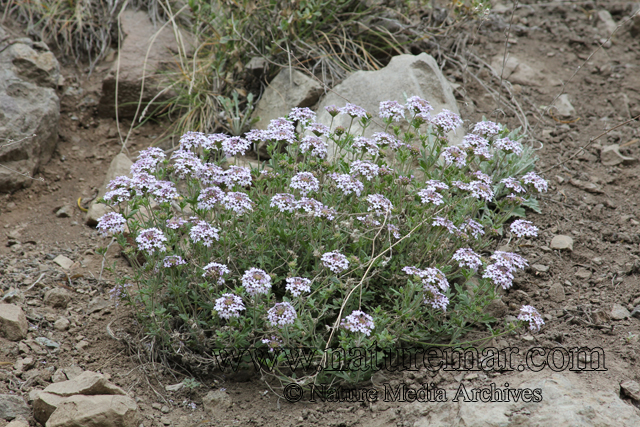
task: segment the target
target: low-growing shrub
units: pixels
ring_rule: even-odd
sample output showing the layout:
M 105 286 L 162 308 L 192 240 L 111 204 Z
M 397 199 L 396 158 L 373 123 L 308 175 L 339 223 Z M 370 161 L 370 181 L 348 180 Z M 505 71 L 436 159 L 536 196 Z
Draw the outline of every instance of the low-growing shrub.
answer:
M 256 348 L 274 357 L 264 359 L 261 369 L 281 378 L 296 378 L 302 384 L 330 374 L 355 382 L 371 374 L 362 370 L 335 372 L 291 370 L 288 357 L 300 347 L 313 350 L 308 362 L 322 366 L 327 348 L 366 348 L 378 353 L 403 346 L 459 342 L 464 333 L 495 321 L 484 310 L 496 297 L 496 287 L 510 288 L 517 270 L 525 269 L 526 260 L 515 253 L 487 251 L 495 234 L 503 233 L 519 239 L 537 235 L 537 228 L 521 218 L 505 228 L 506 223 L 536 191 L 547 191 L 547 182 L 530 170 L 536 160 L 518 143 L 518 134 L 487 120 L 476 124 L 460 146 L 448 146 L 446 135 L 463 124 L 457 115 L 445 110 L 433 116 L 428 101 L 412 96 L 404 106 L 394 101 L 380 103 L 380 116 L 387 128 L 368 137 L 316 122 L 313 110 L 295 108 L 288 117 L 272 121 L 267 131 L 252 130 L 243 137 L 190 132 L 181 137 L 179 149 L 168 160 L 160 148 L 144 149 L 131 169 L 132 178 L 120 177 L 112 181 L 103 200 L 115 210 L 101 218 L 97 227 L 105 234 L 113 233 L 135 267 L 133 276 L 121 278 L 113 293 L 132 307 L 156 348 L 187 361 L 216 365 L 220 352 Z M 261 170 L 209 161 L 216 152 L 236 161 L 256 141 L 269 141 L 270 163 Z M 327 107 L 332 116 L 347 114 L 367 128 L 373 117 L 358 106 L 347 104 L 344 108 Z M 519 319 L 538 330 L 543 321 L 533 307 L 524 306 Z M 328 144 L 335 144 L 336 158 L 327 158 Z M 406 132 L 397 126 L 404 120 Z

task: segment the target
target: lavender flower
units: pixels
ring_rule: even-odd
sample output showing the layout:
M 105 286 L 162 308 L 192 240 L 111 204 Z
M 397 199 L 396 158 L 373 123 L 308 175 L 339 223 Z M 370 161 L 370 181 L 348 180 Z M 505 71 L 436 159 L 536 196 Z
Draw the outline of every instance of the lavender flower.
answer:
M 369 181 L 378 175 L 379 171 L 379 166 L 369 161 L 364 161 L 356 160 L 351 163 L 350 168 L 350 174 L 353 176 L 361 175 Z
M 366 117 L 367 113 L 363 108 L 353 104 L 349 103 L 347 103 L 344 107 L 339 109 L 339 113 L 346 114 L 353 118 L 362 118 Z
M 486 137 L 490 137 L 498 134 L 501 130 L 500 125 L 490 121 L 482 121 L 484 122 L 479 122 L 474 125 L 473 133 L 478 135 L 482 135 Z
M 513 177 L 509 177 L 499 181 L 504 184 L 506 188 L 510 188 L 511 189 L 517 193 L 522 193 L 526 192 L 526 190 L 521 184 L 519 180 Z
M 214 150 L 218 151 L 222 148 L 222 144 L 228 137 L 227 135 L 220 133 L 215 134 L 211 134 L 207 136 L 206 140 L 201 143 L 202 148 L 206 150 Z
M 275 348 L 276 349 L 282 347 L 284 343 L 281 339 L 277 337 L 272 335 L 270 339 L 262 339 L 261 342 L 265 344 L 269 347 L 269 352 L 273 352 Z
M 521 238 L 526 236 L 529 237 L 536 237 L 538 232 L 538 228 L 533 225 L 530 221 L 522 220 L 516 220 L 511 224 L 510 229 L 517 237 Z
M 288 302 L 282 302 L 280 303 L 276 303 L 275 306 L 270 309 L 267 314 L 269 321 L 273 327 L 282 327 L 293 324 L 297 318 L 297 314 L 293 306 Z
M 252 268 L 247 270 L 242 277 L 242 283 L 245 288 L 250 295 L 254 297 L 260 294 L 267 294 L 271 288 L 271 277 L 263 270 L 256 268 Z
M 153 173 L 157 165 L 157 161 L 151 157 L 142 157 L 137 160 L 130 168 L 131 174 L 134 175 L 143 172 L 149 173 Z
M 244 138 L 248 141 L 252 143 L 259 143 L 264 141 L 268 141 L 271 137 L 269 130 L 253 129 L 246 133 L 245 132 Z
M 214 240 L 219 240 L 219 229 L 212 226 L 205 221 L 201 220 L 195 223 L 191 228 L 190 233 L 190 237 L 194 244 L 195 243 L 202 242 L 203 246 L 209 247 L 212 245 Z
M 315 122 L 316 118 L 316 113 L 308 108 L 299 108 L 297 107 L 292 109 L 291 114 L 290 112 L 289 116 L 290 121 L 291 120 L 300 122 L 303 126 L 305 126 L 312 122 Z
M 312 123 L 307 127 L 307 131 L 311 132 L 316 136 L 324 135 L 325 136 L 329 134 L 330 132 L 330 128 L 325 125 L 321 123 Z
M 308 151 L 310 151 L 312 155 L 322 159 L 326 158 L 327 154 L 327 144 L 321 139 L 317 136 L 313 135 L 308 135 L 303 138 L 300 145 L 300 149 L 301 153 L 305 153 Z
M 113 204 L 117 204 L 131 200 L 131 192 L 126 188 L 117 188 L 114 190 L 106 192 L 103 198 L 109 205 Z
M 464 136 L 463 141 L 461 145 L 467 147 L 479 148 L 482 147 L 489 147 L 489 141 L 485 138 L 481 136 L 472 133 Z
M 407 266 L 402 268 L 402 271 L 407 274 L 419 277 L 424 285 L 434 286 L 436 285 L 444 291 L 449 290 L 449 284 L 445 276 L 439 269 L 435 268 L 420 269 L 413 266 Z
M 393 136 L 387 133 L 383 132 L 377 132 L 372 135 L 372 137 L 377 146 L 386 146 L 388 145 L 392 147 L 395 147 L 398 143 L 397 139 Z
M 370 214 L 366 216 L 367 217 L 363 216 L 356 217 L 356 219 L 362 222 L 364 226 L 374 228 L 372 227 L 377 227 L 381 225 L 381 223 L 373 218 Z
M 154 176 L 149 174 L 145 172 L 141 172 L 141 173 L 134 175 L 131 181 L 131 186 L 136 192 L 137 196 L 143 196 L 148 192 L 153 190 L 157 184 L 157 180 Z
M 341 320 L 341 326 L 351 332 L 358 333 L 362 333 L 369 337 L 375 326 L 372 316 L 369 315 L 359 310 L 354 310 L 350 315 Z
M 127 221 L 124 216 L 118 213 L 113 212 L 109 212 L 98 219 L 97 228 L 103 236 L 124 232 Z
M 526 184 L 533 184 L 538 192 L 546 192 L 548 189 L 548 185 L 547 181 L 542 178 L 534 172 L 529 172 L 522 177 L 523 182 Z
M 188 178 L 195 177 L 197 171 L 202 167 L 202 163 L 198 157 L 192 152 L 187 150 L 179 149 L 174 152 L 171 158 L 174 162 L 174 169 L 179 178 L 183 179 Z
M 276 207 L 282 212 L 288 212 L 293 213 L 298 207 L 298 203 L 295 199 L 294 195 L 287 193 L 278 193 L 272 197 L 270 207 Z
M 494 147 L 502 150 L 508 153 L 512 153 L 518 156 L 522 154 L 523 149 L 521 144 L 506 137 L 496 140 L 494 143 Z
M 118 307 L 119 303 L 127 294 L 127 288 L 131 287 L 134 285 L 127 283 L 126 283 L 122 285 L 117 284 L 114 288 L 113 288 L 109 291 L 110 295 L 110 299 L 116 300 L 115 301 L 115 306 Z
M 471 174 L 476 177 L 479 180 L 487 184 L 491 184 L 492 182 L 492 178 L 488 175 L 480 171 L 477 171 Z
M 337 274 L 347 269 L 349 265 L 349 262 L 346 257 L 342 254 L 336 251 L 332 251 L 323 254 L 321 258 L 323 265 L 331 270 L 332 272 Z
M 527 305 L 523 305 L 520 310 L 520 313 L 517 318 L 518 320 L 525 321 L 529 323 L 529 327 L 531 331 L 540 331 L 541 327 L 545 323 L 542 318 L 540 314 L 533 306 Z
M 297 203 L 297 207 L 304 210 L 305 212 L 313 214 L 316 218 L 321 216 L 321 210 L 324 206 L 322 203 L 312 198 L 302 197 Z
M 460 267 L 467 267 L 475 271 L 482 265 L 481 257 L 470 248 L 462 248 L 457 250 L 454 254 L 452 258 L 453 260 L 457 261 Z
M 292 277 L 286 279 L 286 285 L 285 289 L 291 293 L 294 297 L 298 297 L 302 292 L 308 293 L 311 291 L 310 288 L 311 280 L 305 278 L 299 277 Z
M 222 202 L 222 203 L 225 208 L 229 210 L 233 210 L 236 214 L 241 215 L 249 211 L 253 211 L 252 207 L 253 203 L 247 194 L 236 192 L 227 192 Z
M 446 311 L 449 301 L 447 297 L 442 293 L 433 285 L 425 284 L 423 287 L 424 303 L 431 305 L 435 309 L 440 309 Z
M 426 182 L 427 188 L 429 188 L 445 190 L 449 189 L 449 186 L 446 184 L 437 180 L 429 180 L 427 181 Z
M 251 172 L 249 168 L 237 166 L 230 166 L 226 173 L 227 177 L 227 185 L 232 188 L 234 184 L 236 184 L 242 187 L 250 187 L 252 180 Z
M 390 213 L 393 208 L 392 203 L 385 197 L 380 194 L 373 194 L 366 197 L 370 205 L 367 211 L 374 211 L 378 215 L 382 215 Z
M 151 192 L 155 200 L 159 203 L 169 203 L 179 197 L 177 190 L 174 183 L 169 181 L 157 181 L 155 186 Z
M 472 196 L 479 199 L 483 199 L 489 202 L 493 199 L 494 194 L 492 189 L 490 185 L 485 182 L 481 181 L 474 181 L 469 184 L 469 189 L 471 192 Z
M 244 155 L 251 145 L 250 142 L 245 139 L 238 136 L 226 138 L 222 143 L 222 149 L 227 157 L 235 156 L 239 154 Z
M 407 101 L 406 108 L 413 112 L 416 118 L 419 118 L 425 121 L 429 121 L 431 118 L 430 112 L 433 111 L 433 107 L 431 106 L 429 102 L 417 96 L 411 96 Z
M 159 229 L 155 228 L 142 229 L 136 238 L 136 242 L 140 250 L 148 251 L 147 253 L 151 254 L 157 250 L 161 252 L 165 252 L 166 250 L 164 243 L 168 240 Z
M 395 239 L 399 239 L 402 237 L 399 231 L 399 228 L 396 226 L 392 224 L 387 224 L 387 230 L 393 235 Z
M 389 119 L 394 121 L 398 121 L 402 118 L 404 118 L 404 107 L 396 101 L 380 101 L 379 113 L 380 117 L 384 119 Z
M 454 146 L 449 146 L 451 147 L 446 147 L 443 151 L 443 157 L 444 161 L 447 166 L 454 164 L 460 169 L 466 166 L 466 160 L 467 156 L 465 152 L 458 147 Z
M 447 133 L 451 131 L 455 132 L 456 128 L 460 126 L 463 122 L 460 117 L 456 114 L 444 108 L 441 112 L 431 119 L 431 123 L 435 126 L 441 129 L 443 133 Z
M 460 230 L 466 233 L 470 232 L 473 237 L 477 239 L 480 236 L 485 234 L 484 230 L 482 225 L 471 219 L 469 219 L 460 225 Z
M 457 234 L 459 231 L 457 227 L 453 224 L 453 222 L 445 218 L 441 217 L 435 217 L 435 219 L 432 224 L 432 226 L 439 226 L 444 227 L 448 230 L 450 234 Z
M 205 145 L 208 145 L 209 141 L 207 137 L 203 133 L 199 132 L 188 131 L 179 139 L 180 149 L 183 150 L 189 150 L 193 148 L 201 147 Z
M 512 286 L 512 282 L 514 278 L 513 273 L 515 270 L 511 268 L 501 265 L 497 264 L 492 264 L 487 266 L 484 273 L 482 277 L 491 279 L 493 283 L 497 286 L 502 286 L 503 289 L 507 289 Z
M 290 187 L 294 189 L 298 189 L 303 196 L 306 196 L 310 192 L 315 192 L 319 191 L 319 182 L 312 173 L 308 172 L 298 172 L 291 180 Z
M 417 193 L 421 198 L 422 203 L 425 204 L 431 203 L 437 206 L 443 204 L 443 196 L 436 192 L 436 191 L 433 187 L 429 187 L 421 190 Z
M 226 274 L 230 272 L 229 268 L 225 265 L 214 262 L 212 262 L 203 267 L 204 272 L 201 277 L 208 277 L 210 278 L 219 285 L 224 285 L 225 281 L 223 277 Z
M 183 219 L 178 217 L 174 217 L 167 220 L 166 219 L 166 224 L 167 228 L 173 229 L 176 230 L 183 226 L 183 225 L 187 223 L 188 222 Z
M 295 128 L 294 123 L 283 117 L 271 120 L 268 129 L 269 131 L 284 130 L 294 132 Z
M 332 118 L 339 114 L 340 110 L 337 106 L 333 105 L 330 105 L 325 107 L 325 110 L 330 114 Z
M 341 190 L 345 196 L 354 193 L 359 196 L 364 189 L 364 185 L 358 180 L 350 175 L 346 174 L 341 174 L 333 173 L 330 177 L 336 182 L 336 186 Z
M 377 144 L 374 140 L 364 137 L 356 137 L 351 147 L 366 150 L 368 154 L 372 156 L 376 156 L 379 152 L 379 148 Z
M 177 255 L 172 255 L 164 258 L 163 263 L 163 267 L 168 268 L 177 267 L 182 265 L 186 265 L 186 261 L 181 257 Z
M 528 264 L 526 261 L 526 259 L 519 255 L 514 253 L 501 251 L 495 251 L 491 258 L 491 259 L 495 260 L 497 265 L 501 265 L 510 269 L 524 269 Z
M 224 293 L 220 298 L 216 299 L 215 304 L 213 310 L 217 312 L 218 316 L 225 319 L 230 319 L 232 316 L 237 318 L 240 316 L 240 312 L 245 310 L 245 307 L 240 297 L 231 293 Z
M 220 188 L 214 186 L 202 189 L 197 199 L 198 205 L 197 204 L 198 209 L 206 210 L 210 210 L 214 209 L 216 204 L 220 203 L 224 200 L 225 194 Z
M 227 185 L 227 179 L 226 172 L 219 166 L 215 164 L 211 163 L 203 163 L 198 169 L 195 174 L 195 177 L 200 180 L 203 185 Z

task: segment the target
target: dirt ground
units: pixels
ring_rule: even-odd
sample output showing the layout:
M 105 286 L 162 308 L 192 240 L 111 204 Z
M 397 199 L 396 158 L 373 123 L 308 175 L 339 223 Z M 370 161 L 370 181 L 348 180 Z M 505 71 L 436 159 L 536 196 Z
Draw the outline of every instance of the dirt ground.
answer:
M 635 120 L 608 133 L 572 159 L 545 172 L 550 167 L 570 157 L 594 137 L 640 113 L 640 35 L 634 35 L 623 25 L 607 45 L 589 59 L 598 38 L 594 12 L 606 8 L 619 23 L 633 10 L 630 2 L 557 2 L 533 3 L 516 9 L 510 30 L 511 7 L 499 7 L 479 26 L 469 27 L 469 49 L 488 63 L 505 50 L 505 33 L 509 31 L 508 53 L 544 70 L 542 83 L 513 85 L 513 93 L 526 115 L 540 160 L 537 167 L 550 182 L 550 190 L 540 199 L 541 215 L 529 212 L 527 217 L 541 230 L 539 237 L 517 249 L 533 267 L 518 275 L 515 286 L 504 294 L 507 315 L 516 316 L 521 304 L 533 304 L 544 316 L 546 324 L 540 333 L 506 335 L 491 343 L 498 347 L 603 347 L 609 371 L 584 373 L 595 389 L 619 390 L 620 381 L 640 379 L 640 319 L 611 320 L 612 304 L 619 304 L 631 311 L 640 304 L 640 162 L 608 167 L 600 162 L 600 147 L 620 143 L 624 155 L 640 160 L 640 128 Z M 134 330 L 133 319 L 123 308 L 107 304 L 114 277 L 102 269 L 102 258 L 94 250 L 109 243 L 84 223 L 84 213 L 77 207 L 77 199 L 90 197 L 101 184 L 112 157 L 121 150 L 115 120 L 96 117 L 95 104 L 106 68 L 99 67 L 90 79 L 77 68 L 66 67 L 58 146 L 53 159 L 38 172 L 45 182 L 34 181 L 30 188 L 0 196 L 0 287 L 6 295 L 11 287 L 19 287 L 27 295 L 23 305 L 31 325 L 30 337 L 44 336 L 62 344 L 57 352 L 40 349 L 36 356 L 41 375 L 26 383 L 13 381 L 11 365 L 0 368 L 0 393 L 27 393 L 47 385 L 46 367 L 75 367 L 109 374 L 112 381 L 136 396 L 145 426 L 282 425 L 330 425 L 335 426 L 412 425 L 414 415 L 403 413 L 403 403 L 287 403 L 257 378 L 219 375 L 198 379 L 203 385 L 194 389 L 169 392 L 163 387 L 180 382 L 187 376 L 140 360 L 106 332 L 111 321 L 113 330 Z M 443 69 L 450 80 L 459 85 L 456 92 L 466 126 L 485 117 L 516 127 L 521 124 L 512 113 L 496 111 L 496 103 L 478 81 L 451 63 Z M 133 159 L 139 150 L 147 147 L 165 130 L 167 123 L 152 123 L 135 130 L 126 148 Z M 209 390 L 225 388 L 234 404 L 213 421 L 203 411 L 202 398 Z M 564 89 L 555 80 L 565 82 L 564 91 L 575 108 L 574 116 L 561 120 L 541 113 Z M 73 290 L 73 298 L 66 310 L 46 307 L 41 300 L 45 290 L 57 286 Z M 20 353 L 19 344 L 0 339 L 0 361 L 14 361 Z M 573 237 L 573 252 L 549 249 L 552 236 L 561 234 Z M 105 261 L 122 272 L 130 267 L 113 245 Z M 425 373 L 387 374 L 390 381 L 417 383 Z M 75 262 L 68 276 L 51 260 L 61 253 Z M 442 386 L 463 379 L 460 374 L 442 373 L 432 380 Z M 498 83 L 485 71 L 472 70 L 485 84 L 497 89 Z M 62 332 L 52 326 L 61 315 L 71 320 L 70 330 Z M 466 377 L 471 384 L 487 382 L 487 376 Z M 564 299 L 548 291 L 559 284 L 564 290 Z M 68 205 L 70 217 L 58 217 L 55 212 Z M 77 342 L 88 342 L 84 349 L 76 349 Z M 126 133 L 130 124 L 124 121 L 120 126 Z M 495 248 L 508 244 L 504 241 L 495 241 Z M 44 273 L 39 283 L 28 289 Z

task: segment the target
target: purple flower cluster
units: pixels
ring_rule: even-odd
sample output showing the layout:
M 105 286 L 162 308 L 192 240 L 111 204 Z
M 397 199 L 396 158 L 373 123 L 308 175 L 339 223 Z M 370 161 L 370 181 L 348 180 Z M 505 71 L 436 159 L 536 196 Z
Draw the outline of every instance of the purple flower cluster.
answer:
M 270 207 L 276 207 L 282 212 L 288 212 L 293 213 L 298 207 L 298 203 L 296 200 L 294 195 L 287 193 L 278 193 L 273 196 L 271 200 Z
M 222 285 L 226 282 L 223 277 L 226 274 L 230 272 L 229 268 L 225 265 L 213 262 L 212 262 L 203 267 L 204 272 L 201 277 L 208 277 L 215 281 L 218 285 Z
M 378 227 L 382 224 L 381 223 L 373 218 L 373 216 L 369 215 L 365 216 L 360 216 L 356 217 L 356 219 L 362 222 L 364 226 L 372 228 L 374 227 Z
M 212 245 L 214 240 L 219 240 L 219 236 L 218 233 L 220 230 L 212 226 L 206 221 L 200 220 L 195 223 L 191 228 L 190 233 L 190 237 L 194 244 L 195 243 L 202 242 L 203 246 L 209 247 Z
M 402 118 L 404 118 L 404 113 L 405 107 L 400 104 L 396 101 L 381 101 L 379 109 L 379 116 L 383 119 L 390 119 L 388 120 L 398 121 Z
M 528 172 L 530 173 L 525 174 L 522 179 L 525 184 L 531 184 L 535 187 L 538 192 L 546 192 L 548 189 L 548 182 L 533 172 Z
M 166 224 L 167 228 L 171 229 L 176 230 L 180 228 L 188 222 L 179 217 L 173 217 L 167 220 L 166 219 Z
M 512 153 L 518 156 L 522 154 L 523 149 L 522 145 L 518 142 L 505 137 L 506 138 L 497 139 L 494 143 L 494 147 L 502 150 L 508 153 Z
M 373 194 L 368 196 L 367 195 L 367 200 L 370 205 L 367 210 L 372 211 L 377 215 L 382 215 L 389 214 L 393 208 L 392 204 L 387 198 L 380 194 Z
M 308 135 L 303 138 L 300 145 L 300 149 L 301 153 L 306 153 L 308 150 L 312 155 L 322 159 L 326 158 L 327 154 L 327 145 L 322 139 L 317 136 L 313 135 Z
M 195 177 L 200 180 L 203 185 L 227 185 L 227 176 L 226 172 L 219 166 L 212 163 L 204 163 L 196 172 Z
M 294 307 L 288 302 L 280 302 L 282 303 L 277 303 L 268 311 L 267 316 L 269 321 L 273 327 L 282 327 L 293 324 L 297 318 L 297 314 Z
M 240 317 L 240 312 L 246 310 L 242 300 L 239 296 L 229 293 L 225 293 L 219 298 L 215 300 L 215 304 L 213 310 L 217 312 L 218 316 L 225 319 L 229 319 L 232 317 Z
M 163 261 L 163 265 L 166 269 L 167 268 L 177 267 L 182 265 L 186 265 L 186 261 L 181 257 L 177 255 L 171 255 L 166 257 L 165 257 Z
M 350 175 L 355 176 L 361 175 L 369 181 L 379 175 L 379 166 L 369 161 L 364 161 L 356 160 L 351 163 L 350 168 Z
M 285 289 L 291 293 L 295 297 L 297 297 L 303 293 L 310 293 L 310 288 L 311 280 L 306 278 L 298 277 L 292 277 L 286 279 L 286 284 Z
M 460 267 L 467 267 L 472 270 L 477 271 L 480 266 L 482 266 L 482 262 L 480 256 L 476 253 L 470 248 L 462 248 L 457 250 L 454 254 L 452 258 L 453 260 L 457 261 Z
M 253 210 L 253 206 L 254 202 L 252 202 L 248 195 L 244 193 L 238 192 L 227 192 L 222 202 L 225 209 L 234 211 L 236 214 L 241 215 L 245 213 Z
M 294 107 L 289 115 L 289 119 L 295 122 L 299 122 L 304 126 L 316 121 L 316 113 L 308 108 L 302 108 Z
M 429 102 L 417 96 L 413 96 L 407 99 L 406 108 L 413 112 L 416 118 L 422 119 L 426 122 L 430 121 L 431 117 L 430 113 L 433 109 Z
M 318 180 L 312 173 L 308 172 L 299 172 L 291 179 L 290 188 L 298 189 L 303 196 L 305 196 L 311 192 L 316 192 L 320 189 Z
M 467 219 L 464 223 L 460 225 L 460 230 L 465 233 L 470 233 L 476 240 L 480 236 L 485 234 L 484 230 L 482 225 L 472 219 Z
M 500 251 L 496 251 L 491 257 L 496 263 L 488 266 L 487 266 L 482 277 L 491 279 L 495 285 L 503 286 L 503 289 L 511 288 L 514 277 L 513 273 L 518 269 L 523 269 L 528 265 L 525 259 L 518 254 Z
M 198 209 L 206 210 L 210 210 L 214 209 L 216 204 L 220 203 L 224 200 L 225 194 L 219 187 L 214 186 L 202 189 L 197 199 L 198 205 L 197 204 Z
M 397 149 L 399 143 L 395 137 L 387 133 L 383 132 L 377 132 L 372 135 L 373 140 L 376 144 L 375 148 L 377 149 L 378 145 L 383 147 L 388 145 L 393 149 Z
M 528 305 L 523 305 L 517 318 L 519 320 L 528 322 L 530 330 L 538 332 L 544 324 L 542 317 L 538 311 L 532 306 Z
M 509 177 L 499 181 L 504 184 L 506 188 L 510 188 L 511 189 L 517 193 L 525 193 L 526 189 L 522 186 L 519 180 L 513 177 Z
M 354 193 L 359 196 L 364 189 L 364 185 L 360 181 L 348 174 L 341 174 L 333 173 L 330 177 L 336 182 L 336 186 L 341 190 L 345 196 Z
M 178 193 L 174 183 L 169 181 L 157 181 L 154 187 L 151 189 L 151 193 L 156 201 L 156 202 L 161 203 L 168 203 L 180 197 Z
M 115 306 L 118 307 L 120 301 L 124 298 L 127 293 L 127 288 L 131 287 L 134 285 L 127 283 L 121 285 L 118 284 L 113 288 L 109 291 L 110 295 L 110 299 L 116 300 L 115 301 Z
M 501 130 L 500 125 L 490 121 L 482 121 L 484 122 L 479 122 L 475 124 L 473 131 L 474 134 L 481 135 L 488 137 L 494 136 L 498 134 Z
M 234 136 L 225 139 L 222 143 L 222 149 L 224 153 L 227 157 L 235 156 L 239 154 L 243 156 L 250 147 L 251 143 L 247 140 L 238 136 Z
M 438 226 L 445 227 L 451 235 L 452 234 L 457 234 L 459 231 L 457 227 L 455 226 L 453 222 L 446 218 L 437 216 L 432 223 L 432 226 Z
M 180 137 L 179 142 L 181 150 L 190 150 L 191 148 L 204 147 L 210 145 L 210 141 L 208 137 L 204 134 L 200 132 L 188 131 Z
M 131 200 L 132 195 L 131 194 L 132 184 L 131 179 L 126 176 L 119 176 L 114 179 L 107 184 L 107 189 L 111 191 L 106 192 L 103 198 L 107 202 L 117 204 Z
M 359 149 L 366 150 L 368 154 L 372 156 L 376 156 L 379 152 L 379 148 L 375 140 L 364 137 L 356 137 L 351 147 Z
M 122 214 L 113 212 L 109 212 L 98 219 L 97 228 L 103 236 L 124 232 L 127 221 Z
M 447 133 L 451 131 L 455 131 L 458 127 L 462 125 L 463 121 L 461 120 L 460 116 L 446 109 L 441 109 L 443 110 L 431 119 L 431 123 L 435 126 L 441 129 L 443 133 Z
M 466 166 L 466 162 L 467 154 L 463 150 L 456 146 L 446 147 L 443 151 L 443 157 L 444 161 L 447 166 L 454 164 L 460 169 Z
M 338 111 L 343 114 L 346 114 L 353 118 L 363 118 L 367 116 L 367 114 L 366 110 L 361 107 L 358 106 L 350 103 L 346 103 L 345 107 L 340 108 Z
M 227 184 L 229 187 L 233 187 L 234 184 L 238 185 L 242 187 L 249 187 L 252 182 L 252 178 L 250 169 L 245 167 L 235 166 L 231 165 L 226 172 Z
M 250 295 L 255 297 L 260 294 L 267 294 L 271 288 L 271 277 L 263 270 L 256 268 L 252 268 L 247 270 L 242 277 L 242 284 Z
M 140 250 L 147 251 L 150 255 L 157 250 L 161 252 L 165 252 L 166 250 L 164 243 L 168 240 L 159 229 L 155 228 L 142 229 L 136 238 L 136 242 Z
M 362 333 L 369 337 L 375 326 L 372 316 L 369 315 L 359 310 L 354 310 L 350 315 L 341 320 L 341 324 L 340 326 L 351 332 L 358 333 Z
M 188 150 L 179 149 L 174 152 L 171 158 L 174 162 L 173 166 L 176 173 L 180 179 L 195 177 L 197 172 L 202 166 L 200 159 L 192 152 Z
M 312 132 L 315 136 L 326 135 L 330 134 L 330 128 L 325 125 L 321 123 L 311 123 L 307 128 L 306 130 Z
M 336 251 L 333 251 L 322 254 L 321 260 L 324 266 L 330 269 L 333 273 L 337 274 L 347 269 L 349 265 L 349 261 L 347 260 L 346 256 Z
M 511 224 L 510 229 L 516 236 L 520 238 L 525 237 L 536 237 L 538 232 L 538 228 L 533 225 L 530 221 L 522 220 L 516 220 Z
M 284 343 L 283 343 L 282 339 L 272 335 L 270 338 L 266 338 L 261 340 L 262 343 L 266 344 L 269 348 L 269 352 L 273 352 L 275 348 L 276 349 L 282 347 Z

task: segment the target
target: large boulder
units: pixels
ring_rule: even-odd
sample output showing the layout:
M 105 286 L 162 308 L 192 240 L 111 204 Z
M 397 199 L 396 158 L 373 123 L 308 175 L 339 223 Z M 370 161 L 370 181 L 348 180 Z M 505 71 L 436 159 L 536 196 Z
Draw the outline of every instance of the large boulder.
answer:
M 0 168 L 0 192 L 9 192 L 31 185 L 31 176 L 36 173 L 41 165 L 49 161 L 57 145 L 60 103 L 55 91 L 60 75 L 58 62 L 43 42 L 34 42 L 28 38 L 13 38 L 0 26 L 0 163 L 6 167 Z
M 176 62 L 175 58 L 179 51 L 179 46 L 183 45 L 190 52 L 191 37 L 178 29 L 175 34 L 170 24 L 162 28 L 154 26 L 146 12 L 127 10 L 121 14 L 120 24 L 124 39 L 121 45 L 119 56 L 113 63 L 109 72 L 102 82 L 102 94 L 98 106 L 98 114 L 104 117 L 115 117 L 116 85 L 118 97 L 118 118 L 133 118 L 138 108 L 143 79 L 144 70 L 144 91 L 138 115 L 142 113 L 149 103 L 155 97 L 154 103 L 162 102 L 168 100 L 175 92 L 167 91 L 156 97 L 167 85 L 166 80 L 161 74 Z M 176 33 L 182 39 L 180 45 L 176 41 Z M 150 105 L 147 115 L 153 113 L 154 107 Z
M 374 118 L 378 117 L 380 101 L 397 101 L 404 105 L 404 93 L 407 97 L 418 96 L 428 101 L 434 109 L 433 114 L 437 114 L 444 108 L 459 115 L 459 110 L 451 86 L 442 73 L 434 58 L 425 53 L 416 56 L 412 55 L 401 55 L 393 57 L 390 62 L 385 68 L 375 71 L 359 71 L 352 74 L 325 96 L 321 101 L 317 110 L 317 121 L 329 126 L 332 118 L 324 108 L 331 105 L 342 107 L 348 102 L 360 106 L 369 112 Z M 333 122 L 334 128 L 338 126 L 348 127 L 352 119 L 347 115 L 337 115 Z M 464 132 L 459 128 L 456 133 L 452 133 L 448 136 L 452 144 L 460 143 Z M 375 132 L 385 130 L 375 123 L 366 129 L 365 136 L 370 136 Z M 355 121 L 350 131 L 354 134 L 361 135 L 362 128 Z M 329 143 L 328 152 L 329 159 L 334 156 L 336 147 Z M 382 119 L 376 119 L 380 124 Z

